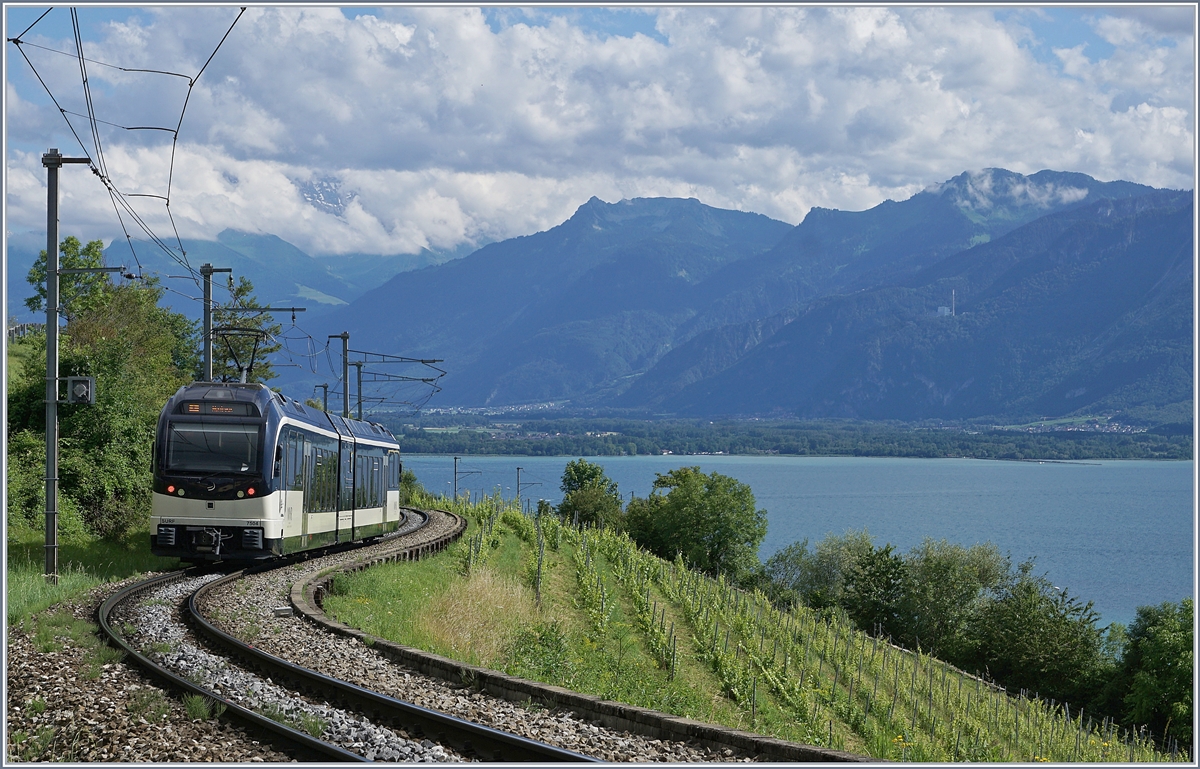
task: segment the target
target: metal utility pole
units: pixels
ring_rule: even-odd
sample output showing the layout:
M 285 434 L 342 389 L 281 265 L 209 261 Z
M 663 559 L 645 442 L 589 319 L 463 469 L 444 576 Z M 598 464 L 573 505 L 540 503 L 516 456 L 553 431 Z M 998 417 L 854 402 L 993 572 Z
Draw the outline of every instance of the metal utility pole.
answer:
M 322 405 L 323 411 L 328 411 L 328 386 L 327 382 L 322 384 L 316 385 L 317 388 L 321 388 L 323 391 Z
M 457 480 L 460 475 L 468 476 L 471 475 L 481 475 L 482 471 L 480 470 L 475 470 L 459 471 L 458 468 L 459 457 L 455 456 L 454 459 L 454 493 L 456 501 L 457 499 Z M 470 492 L 468 490 L 468 505 L 469 503 Z
M 58 172 L 63 164 L 90 164 L 91 158 L 64 158 L 56 148 L 50 148 L 42 157 L 42 164 L 47 170 L 47 189 L 46 333 L 45 492 L 46 503 L 45 516 L 45 573 L 48 583 L 58 584 L 58 462 L 57 439 L 59 301 L 59 269 Z
M 329 335 L 329 339 L 338 338 L 342 340 L 342 347 L 343 369 L 342 375 L 343 391 L 343 417 L 348 419 L 350 414 L 349 403 L 348 374 L 348 347 L 349 333 L 344 331 L 340 334 L 334 335 Z
M 521 477 L 521 472 L 523 468 L 517 466 L 517 496 L 518 506 L 521 506 L 521 490 L 522 486 Z M 531 483 L 525 483 L 524 486 L 537 485 L 541 485 L 540 481 Z
M 209 382 L 213 381 L 212 320 L 213 303 L 212 298 L 212 274 L 217 273 L 232 273 L 232 268 L 214 268 L 209 262 L 200 266 L 200 272 L 203 278 L 203 318 L 204 360 L 203 381 Z

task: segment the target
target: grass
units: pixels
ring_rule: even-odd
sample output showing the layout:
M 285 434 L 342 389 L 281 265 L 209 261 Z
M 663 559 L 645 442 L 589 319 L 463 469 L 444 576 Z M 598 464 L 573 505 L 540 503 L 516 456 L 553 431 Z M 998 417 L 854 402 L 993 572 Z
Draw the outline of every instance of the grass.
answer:
M 208 719 L 212 716 L 211 699 L 198 694 L 188 694 L 184 696 L 183 702 L 186 713 L 190 719 L 203 721 Z
M 96 680 L 103 674 L 104 666 L 120 661 L 124 656 L 124 651 L 106 645 L 99 636 L 99 627 L 88 620 L 81 619 L 64 610 L 42 613 L 25 621 L 22 626 L 29 625 L 35 648 L 42 653 L 59 652 L 72 645 L 83 650 L 85 655 L 82 675 L 89 680 Z
M 7 379 L 9 390 L 13 388 L 14 384 L 20 382 L 25 369 L 30 363 L 39 364 L 44 369 L 46 364 L 44 346 L 39 351 L 30 338 L 12 340 L 7 348 Z M 35 360 L 35 355 L 40 352 L 39 358 Z
M 422 561 L 391 564 L 336 578 L 325 608 L 336 618 L 380 637 L 516 675 L 627 703 L 790 740 L 898 761 L 1158 761 L 1170 759 L 1143 737 L 1125 737 L 1111 724 L 1081 720 L 1077 710 L 1023 695 L 1012 696 L 925 655 L 882 644 L 840 620 L 823 617 L 805 608 L 780 613 L 764 598 L 645 554 L 620 534 L 575 531 L 551 521 L 542 526 L 559 547 L 545 546 L 540 604 L 532 594 L 538 549 L 530 522 L 494 499 L 479 506 L 455 506 L 470 519 L 468 531 L 455 546 Z
M 275 703 L 267 703 L 259 708 L 258 713 L 270 719 L 305 732 L 315 738 L 319 738 L 324 732 L 328 725 L 327 721 L 313 714 L 303 713 L 293 716 L 286 713 Z
M 212 718 L 219 718 L 227 709 L 224 703 L 216 701 L 212 698 L 194 694 L 188 694 L 184 696 L 183 703 L 189 718 L 203 721 Z
M 74 599 L 107 582 L 118 581 L 141 573 L 178 568 L 178 559 L 153 556 L 149 550 L 149 533 L 147 529 L 135 531 L 117 541 L 93 539 L 59 543 L 59 575 L 57 585 L 48 583 L 44 575 L 44 536 L 42 532 L 13 527 L 8 530 L 7 553 L 6 612 L 9 626 L 14 626 L 54 605 Z
M 170 704 L 162 691 L 154 688 L 143 688 L 134 693 L 129 700 L 128 709 L 130 713 L 152 723 L 163 719 L 170 712 Z
M 12 752 L 8 754 L 7 758 L 20 762 L 29 762 L 39 760 L 44 752 L 53 744 L 56 736 L 56 730 L 52 727 L 44 727 L 35 734 L 30 734 L 20 730 L 13 731 L 9 737 L 9 741 L 12 746 Z

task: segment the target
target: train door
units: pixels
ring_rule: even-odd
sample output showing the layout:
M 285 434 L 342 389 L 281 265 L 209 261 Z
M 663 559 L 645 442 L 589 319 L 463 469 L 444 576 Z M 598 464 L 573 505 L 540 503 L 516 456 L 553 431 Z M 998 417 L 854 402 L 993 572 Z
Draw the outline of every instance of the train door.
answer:
M 338 541 L 351 541 L 355 538 L 354 523 L 355 494 L 356 490 L 355 455 L 355 446 L 352 438 L 343 437 L 340 441 L 339 506 L 337 527 L 338 531 Z M 347 535 L 347 539 L 343 540 L 342 535 L 344 531 Z

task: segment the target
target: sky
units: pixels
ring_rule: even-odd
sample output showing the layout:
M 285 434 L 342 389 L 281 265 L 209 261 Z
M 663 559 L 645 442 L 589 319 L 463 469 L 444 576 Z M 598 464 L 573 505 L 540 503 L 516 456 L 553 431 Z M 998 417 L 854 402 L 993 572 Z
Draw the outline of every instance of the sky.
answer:
M 277 235 L 313 255 L 447 251 L 545 230 L 562 222 L 590 198 L 693 197 L 711 206 L 761 213 L 795 225 L 815 206 L 853 211 L 904 198 L 965 171 L 997 166 L 1025 174 L 1049 168 L 1172 188 L 1194 187 L 1195 6 L 1018 7 L 688 6 L 634 8 L 249 7 L 228 33 L 238 6 L 79 7 L 78 21 L 105 174 L 127 204 L 158 237 L 213 239 L 226 228 Z M 53 146 L 69 156 L 97 156 L 68 8 L 39 6 L 5 6 L 5 38 L 20 35 L 24 45 L 5 44 L 6 233 L 44 232 L 46 196 L 41 153 Z M 147 236 L 86 167 L 69 165 L 62 171 L 61 233 L 104 239 Z

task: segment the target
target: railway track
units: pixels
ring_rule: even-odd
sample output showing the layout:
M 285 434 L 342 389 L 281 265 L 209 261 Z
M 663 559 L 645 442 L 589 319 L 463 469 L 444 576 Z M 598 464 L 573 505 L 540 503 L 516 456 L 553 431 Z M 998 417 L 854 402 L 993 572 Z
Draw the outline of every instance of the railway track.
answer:
M 255 728 L 245 733 L 277 749 L 272 755 L 290 755 L 300 760 L 523 761 L 549 762 L 591 760 L 639 762 L 790 761 L 862 761 L 862 757 L 782 741 L 610 702 L 464 665 L 446 659 L 402 647 L 341 628 L 313 614 L 310 592 L 336 571 L 356 570 L 384 560 L 411 560 L 434 552 L 456 537 L 463 519 L 438 510 L 411 516 L 412 523 L 395 537 L 372 546 L 230 572 L 193 570 L 165 576 L 108 599 L 101 611 L 106 632 L 115 632 L 135 663 L 171 668 L 173 688 L 208 699 Z M 192 749 L 210 760 L 223 760 L 219 745 L 213 750 Z M 457 729 L 458 722 L 471 722 L 470 735 Z M 228 654 L 240 660 L 236 667 L 225 658 Z
M 295 754 L 342 761 L 397 760 L 478 760 L 560 762 L 596 761 L 584 755 L 425 708 L 317 672 L 266 653 L 224 631 L 204 617 L 198 607 L 207 591 L 259 574 L 295 564 L 290 560 L 227 573 L 209 568 L 191 569 L 161 576 L 132 585 L 110 596 L 98 610 L 102 632 L 134 662 L 175 689 L 201 698 L 237 720 L 270 734 L 279 747 Z M 405 545 L 404 538 L 421 527 L 413 525 L 374 546 L 385 551 L 391 545 L 399 558 L 439 549 L 459 534 L 460 528 L 433 540 Z M 209 651 L 219 647 L 244 664 L 236 666 Z

